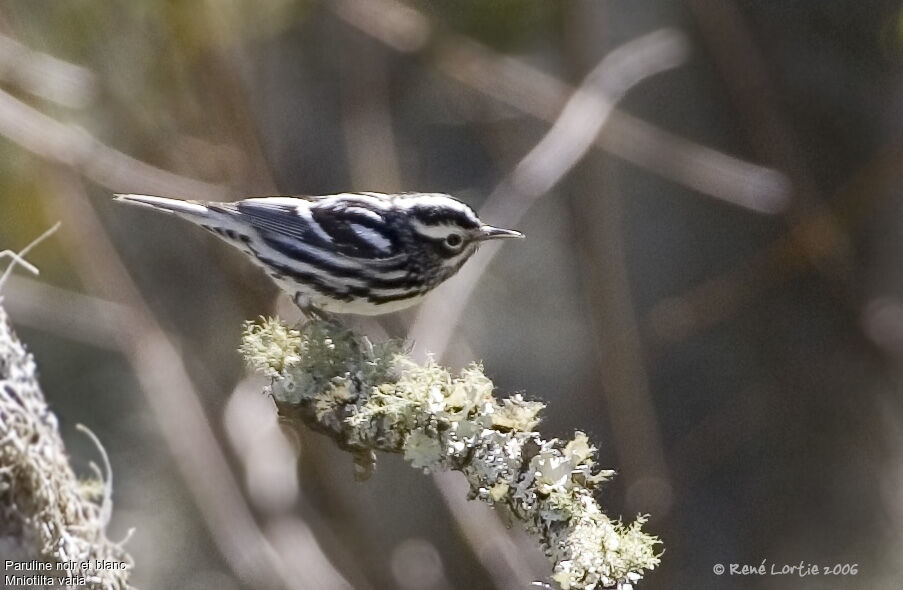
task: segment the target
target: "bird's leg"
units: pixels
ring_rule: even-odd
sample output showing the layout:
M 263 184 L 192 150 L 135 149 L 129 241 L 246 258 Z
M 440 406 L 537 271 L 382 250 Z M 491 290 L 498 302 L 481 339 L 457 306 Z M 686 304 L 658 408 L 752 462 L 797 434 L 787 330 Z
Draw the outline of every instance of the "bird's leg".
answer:
M 299 292 L 292 297 L 293 301 L 299 308 L 308 320 L 316 319 L 333 324 L 339 325 L 339 323 L 333 315 L 314 306 L 308 297 Z

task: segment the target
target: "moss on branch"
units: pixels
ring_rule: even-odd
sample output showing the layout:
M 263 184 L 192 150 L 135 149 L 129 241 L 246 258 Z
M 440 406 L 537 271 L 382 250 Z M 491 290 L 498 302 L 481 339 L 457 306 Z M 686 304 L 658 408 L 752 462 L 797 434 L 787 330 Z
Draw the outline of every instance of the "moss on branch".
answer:
M 122 545 L 109 539 L 105 533 L 112 509 L 112 488 L 110 467 L 99 441 L 86 428 L 81 428 L 97 444 L 103 455 L 105 472 L 94 466 L 96 479 L 79 480 L 72 469 L 58 429 L 57 418 L 47 405 L 37 379 L 37 368 L 33 358 L 18 339 L 0 304 L 0 549 L 6 547 L 9 563 L 3 562 L 4 579 L 16 587 L 46 586 L 111 590 L 128 590 L 133 561 Z M 17 565 L 33 562 L 50 563 L 51 570 L 36 583 L 35 571 L 18 572 Z
M 612 476 L 613 472 L 599 469 L 595 462 L 595 450 L 584 433 L 577 431 L 573 440 L 545 439 L 535 430 L 543 404 L 516 395 L 500 400 L 493 395 L 494 386 L 477 363 L 455 375 L 432 361 L 418 365 L 407 355 L 402 343 L 391 341 L 377 343 L 333 323 L 316 319 L 295 330 L 275 318 L 246 323 L 241 352 L 252 367 L 272 379 L 268 392 L 274 397 L 281 419 L 293 428 L 308 427 L 329 436 L 342 448 L 353 453 L 360 478 L 368 476 L 375 464 L 374 450 L 403 454 L 413 467 L 429 472 L 452 469 L 463 473 L 469 483 L 471 499 L 479 499 L 514 516 L 534 535 L 554 565 L 552 578 L 561 589 L 591 589 L 631 585 L 659 563 L 658 539 L 642 531 L 643 517 L 628 525 L 607 518 L 594 498 L 594 489 Z

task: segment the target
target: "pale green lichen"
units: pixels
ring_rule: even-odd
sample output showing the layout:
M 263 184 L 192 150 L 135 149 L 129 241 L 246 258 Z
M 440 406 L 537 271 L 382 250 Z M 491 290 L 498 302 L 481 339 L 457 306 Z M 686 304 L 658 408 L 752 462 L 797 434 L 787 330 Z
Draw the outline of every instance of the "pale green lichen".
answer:
M 271 377 L 276 377 L 300 361 L 301 336 L 299 331 L 291 329 L 275 318 L 261 317 L 259 322 L 246 321 L 243 328 L 242 344 L 239 351 L 252 369 Z
M 499 401 L 493 394 L 494 386 L 477 363 L 469 366 L 456 375 L 431 360 L 419 365 L 407 356 L 401 343 L 390 341 L 376 344 L 334 323 L 316 320 L 294 331 L 273 318 L 246 326 L 241 350 L 252 367 L 273 378 L 270 391 L 284 420 L 295 427 L 309 426 L 332 437 L 341 447 L 353 451 L 357 468 L 366 474 L 372 468 L 373 450 L 401 453 L 415 468 L 427 471 L 452 469 L 462 472 L 470 485 L 470 498 L 478 498 L 514 516 L 538 539 L 553 564 L 552 579 L 564 590 L 630 586 L 659 563 L 658 539 L 642 531 L 643 517 L 628 525 L 607 518 L 594 498 L 593 489 L 612 476 L 613 472 L 596 468 L 595 450 L 584 433 L 577 432 L 573 440 L 544 439 L 535 429 L 543 403 L 525 400 L 520 394 Z
M 533 430 L 539 423 L 539 414 L 545 406 L 541 402 L 529 401 L 524 400 L 521 394 L 515 394 L 514 396 L 501 400 L 501 406 L 492 414 L 492 426 L 500 430 L 517 430 L 526 431 Z

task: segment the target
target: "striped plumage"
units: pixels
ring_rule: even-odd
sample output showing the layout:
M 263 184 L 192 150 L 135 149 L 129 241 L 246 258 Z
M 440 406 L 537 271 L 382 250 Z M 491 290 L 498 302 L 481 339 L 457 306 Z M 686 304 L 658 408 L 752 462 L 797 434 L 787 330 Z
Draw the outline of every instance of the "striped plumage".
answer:
M 347 193 L 314 197 L 273 197 L 251 198 L 231 203 L 189 201 L 145 195 L 116 195 L 116 200 L 150 207 L 177 215 L 207 229 L 245 252 L 286 290 L 303 309 L 369 315 L 392 312 L 415 304 L 434 287 L 457 272 L 483 240 L 523 236 L 518 232 L 484 225 L 470 207 L 448 195 L 423 193 L 390 194 L 370 193 Z

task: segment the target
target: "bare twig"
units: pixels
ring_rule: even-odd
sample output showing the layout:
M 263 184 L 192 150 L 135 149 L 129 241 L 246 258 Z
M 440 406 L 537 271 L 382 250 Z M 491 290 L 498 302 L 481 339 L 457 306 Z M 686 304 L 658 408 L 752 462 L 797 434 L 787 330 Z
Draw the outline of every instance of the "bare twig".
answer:
M 634 85 L 649 76 L 678 65 L 686 56 L 687 48 L 684 38 L 673 30 L 661 30 L 632 41 L 613 51 L 595 67 L 568 102 L 557 121 L 546 135 L 522 160 L 511 175 L 493 192 L 480 212 L 481 216 L 509 227 L 515 226 L 533 204 L 571 169 L 587 151 L 611 112 L 614 104 Z M 440 356 L 445 350 L 460 317 L 480 277 L 486 270 L 496 251 L 485 248 L 464 267 L 454 282 L 445 285 L 421 306 L 408 336 L 423 350 Z
M 38 268 L 30 263 L 13 250 L 8 249 L 6 250 L 0 251 L 0 259 L 5 258 L 10 258 L 11 262 L 5 271 L 0 282 L 0 289 L 4 285 L 9 273 L 17 264 L 29 272 L 35 275 L 39 275 L 40 273 Z
M 519 60 L 498 54 L 491 49 L 472 40 L 448 33 L 437 34 L 423 14 L 395 0 L 337 0 L 327 5 L 344 21 L 396 49 L 414 51 L 430 46 L 432 60 L 439 71 L 460 82 L 532 116 L 550 122 L 555 120 L 563 105 L 574 92 L 567 84 Z M 762 213 L 774 213 L 783 209 L 789 201 L 790 184 L 782 174 L 772 169 L 753 164 L 674 135 L 646 122 L 615 109 L 603 132 L 594 139 L 594 145 L 637 166 L 706 195 Z
M 57 221 L 54 225 L 32 241 L 19 251 L 8 249 L 0 251 L 0 259 L 6 258 L 10 258 L 11 261 L 0 277 L 0 293 L 11 275 L 16 265 L 21 266 L 36 276 L 40 274 L 38 268 L 26 259 L 27 254 L 34 248 L 59 229 L 61 223 Z M 2 301 L 2 296 L 0 296 L 0 301 Z
M 39 274 L 39 270 L 36 267 L 25 260 L 25 256 L 35 247 L 48 237 L 58 230 L 60 226 L 60 222 L 59 221 L 29 244 L 19 252 L 15 252 L 11 250 L 0 251 L 0 258 L 7 257 L 11 258 L 11 262 L 0 277 L 0 291 L 2 291 L 4 285 L 16 265 L 19 264 L 34 274 Z

